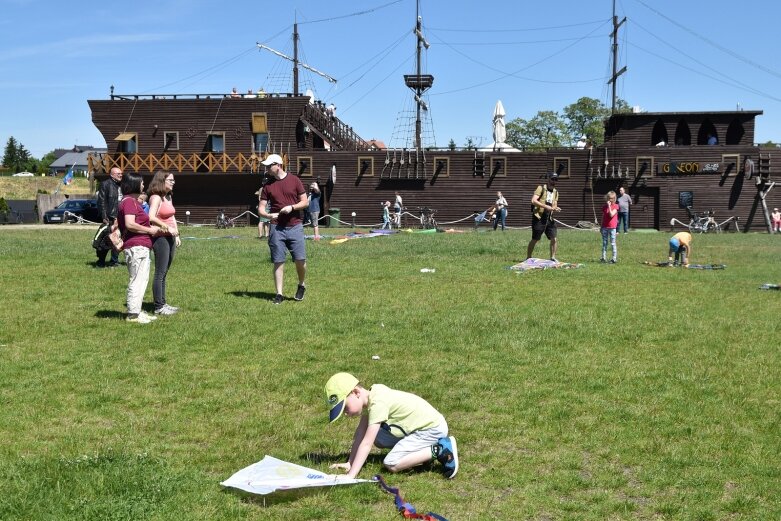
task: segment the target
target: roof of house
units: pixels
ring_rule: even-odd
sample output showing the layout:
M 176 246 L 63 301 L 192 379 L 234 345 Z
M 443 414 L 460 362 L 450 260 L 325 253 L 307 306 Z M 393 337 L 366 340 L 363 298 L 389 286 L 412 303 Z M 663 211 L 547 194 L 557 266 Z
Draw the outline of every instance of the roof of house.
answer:
M 107 149 L 91 149 L 89 150 L 84 150 L 77 152 L 67 152 L 50 164 L 50 168 L 67 168 L 74 165 L 79 166 L 87 166 L 87 158 L 88 154 L 103 153 L 107 152 Z

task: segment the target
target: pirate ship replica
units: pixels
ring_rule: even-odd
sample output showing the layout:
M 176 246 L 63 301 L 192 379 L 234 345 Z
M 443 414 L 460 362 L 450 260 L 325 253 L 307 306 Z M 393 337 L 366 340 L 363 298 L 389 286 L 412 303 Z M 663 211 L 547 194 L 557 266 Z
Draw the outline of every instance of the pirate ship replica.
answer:
M 772 189 L 772 179 L 780 174 L 781 150 L 761 148 L 754 144 L 755 118 L 763 112 L 747 110 L 708 112 L 615 113 L 605 121 L 605 141 L 598 146 L 522 151 L 500 147 L 456 151 L 423 146 L 421 138 L 421 113 L 426 111 L 424 93 L 433 85 L 434 77 L 421 71 L 420 52 L 427 46 L 419 15 L 416 19 L 417 70 L 403 78 L 411 92 L 416 105 L 415 140 L 402 148 L 387 149 L 365 140 L 321 102 L 298 91 L 297 29 L 294 25 L 293 92 L 261 92 L 251 98 L 228 93 L 145 95 L 112 93 L 108 99 L 89 100 L 93 121 L 105 139 L 109 152 L 89 158 L 89 168 L 94 180 L 105 176 L 113 165 L 149 177 L 158 169 L 177 173 L 176 201 L 179 212 L 189 211 L 192 223 L 213 222 L 219 208 L 234 216 L 257 207 L 255 192 L 263 181 L 262 159 L 271 152 L 283 155 L 287 171 L 301 177 L 304 184 L 317 180 L 324 189 L 324 216 L 338 208 L 343 215 L 356 212 L 359 222 L 379 222 L 379 202 L 393 199 L 393 192 L 403 192 L 406 208 L 436 207 L 439 222 L 473 223 L 468 214 L 489 205 L 498 189 L 509 201 L 527 201 L 548 171 L 558 172 L 562 222 L 595 221 L 605 193 L 623 185 L 633 197 L 632 228 L 667 228 L 674 219 L 688 223 L 687 206 L 712 209 L 718 216 L 735 216 L 742 230 L 765 229 L 766 205 L 781 203 Z M 507 225 L 526 226 L 531 218 L 525 211 L 511 211 Z M 623 71 L 616 71 L 614 59 L 612 85 Z M 614 43 L 620 25 L 614 15 Z

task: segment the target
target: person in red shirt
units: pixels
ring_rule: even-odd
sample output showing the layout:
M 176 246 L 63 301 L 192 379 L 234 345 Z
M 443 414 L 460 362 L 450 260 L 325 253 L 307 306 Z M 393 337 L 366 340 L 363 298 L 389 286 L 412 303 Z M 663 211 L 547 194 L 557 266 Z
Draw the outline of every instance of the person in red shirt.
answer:
M 277 154 L 271 154 L 261 163 L 266 167 L 271 179 L 261 190 L 259 209 L 260 216 L 271 219 L 269 245 L 273 266 L 273 272 L 276 294 L 273 300 L 273 304 L 280 304 L 284 301 L 283 292 L 284 268 L 287 250 L 289 251 L 295 264 L 299 282 L 294 298 L 297 302 L 303 300 L 305 292 L 306 260 L 305 239 L 302 222 L 302 212 L 309 204 L 305 188 L 297 176 L 287 173 L 283 168 L 283 158 Z M 270 212 L 266 207 L 270 202 Z
M 610 191 L 606 196 L 606 202 L 602 209 L 602 222 L 601 227 L 602 243 L 601 262 L 607 262 L 607 254 L 608 240 L 612 248 L 612 257 L 610 263 L 617 263 L 617 252 L 616 237 L 618 221 L 618 213 L 619 207 L 616 201 L 616 192 Z

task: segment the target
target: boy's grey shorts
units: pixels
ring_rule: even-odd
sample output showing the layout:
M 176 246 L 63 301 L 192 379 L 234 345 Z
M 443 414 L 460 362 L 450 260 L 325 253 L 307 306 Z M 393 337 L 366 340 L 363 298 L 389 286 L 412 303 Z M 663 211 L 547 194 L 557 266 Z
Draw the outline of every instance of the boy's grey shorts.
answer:
M 384 428 L 380 428 L 374 444 L 379 448 L 392 448 L 383 460 L 383 464 L 388 467 L 394 467 L 404 456 L 432 446 L 437 443 L 439 439 L 447 437 L 449 432 L 447 423 L 443 420 L 438 426 L 413 432 L 406 436 L 401 438 L 395 436 L 388 430 Z
M 274 225 L 270 225 L 269 246 L 271 254 L 272 262 L 276 264 L 285 262 L 286 258 L 286 251 L 290 251 L 293 261 L 299 261 L 306 260 L 305 239 L 302 223 L 289 227 L 285 227 Z

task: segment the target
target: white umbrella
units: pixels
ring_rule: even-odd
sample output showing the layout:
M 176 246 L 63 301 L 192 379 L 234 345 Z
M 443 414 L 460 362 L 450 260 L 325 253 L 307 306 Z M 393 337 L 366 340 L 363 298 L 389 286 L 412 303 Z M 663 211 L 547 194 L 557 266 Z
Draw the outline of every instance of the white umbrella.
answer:
M 493 137 L 496 144 L 504 143 L 506 139 L 506 135 L 505 116 L 506 114 L 503 106 L 501 100 L 497 101 L 497 102 L 493 112 Z

